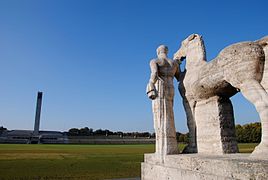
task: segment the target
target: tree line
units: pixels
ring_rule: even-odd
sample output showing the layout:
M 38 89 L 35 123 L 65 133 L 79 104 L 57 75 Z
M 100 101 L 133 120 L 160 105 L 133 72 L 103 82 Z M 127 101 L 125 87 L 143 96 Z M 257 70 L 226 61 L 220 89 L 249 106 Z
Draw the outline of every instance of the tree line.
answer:
M 66 133 L 70 136 L 106 136 L 117 135 L 121 137 L 125 136 L 140 137 L 154 137 L 155 135 L 154 133 L 144 132 L 126 132 L 118 131 L 114 132 L 110 130 L 106 129 L 105 130 L 101 129 L 98 129 L 94 131 L 92 128 L 84 127 L 84 128 L 77 129 L 79 128 L 73 128 L 69 129 L 68 133 Z
M 126 132 L 118 131 L 114 132 L 106 129 L 104 130 L 102 129 L 98 129 L 94 131 L 92 128 L 85 127 L 83 128 L 73 128 L 69 129 L 68 133 L 68 136 L 109 136 L 114 135 L 112 136 L 126 137 L 139 138 L 137 137 L 144 138 L 155 138 L 155 133 L 145 132 Z M 188 133 L 185 134 L 178 132 L 176 134 L 178 142 L 183 142 L 187 143 L 188 141 Z
M 235 126 L 236 132 L 237 141 L 240 143 L 259 143 L 261 140 L 261 123 L 259 122 L 255 122 L 257 123 L 252 123 L 243 125 L 239 125 L 239 124 Z
M 145 132 L 127 132 L 117 131 L 115 132 L 105 129 L 106 130 L 98 129 L 94 131 L 92 128 L 85 127 L 83 128 L 72 128 L 67 131 L 68 136 L 105 136 L 116 135 L 120 137 L 131 137 L 136 138 L 140 137 L 145 138 L 155 138 L 155 133 Z M 260 121 L 255 123 L 251 123 L 243 125 L 239 124 L 235 126 L 236 134 L 237 141 L 240 143 L 259 143 L 261 140 L 261 125 Z M 184 134 L 184 133 L 177 132 L 176 134 L 178 143 L 179 142 L 188 143 L 189 139 L 189 133 Z M 5 131 L 7 131 L 7 128 L 0 126 L 0 135 Z
M 106 130 L 98 129 L 94 131 L 92 128 L 85 127 L 80 129 L 76 128 L 72 128 L 68 131 L 68 135 L 71 136 L 104 136 L 117 135 L 120 137 L 124 137 L 126 136 L 135 138 L 139 137 L 148 138 L 155 138 L 155 133 L 145 132 L 127 132 L 117 131 L 115 132 L 105 129 Z M 236 136 L 238 143 L 259 143 L 261 140 L 261 125 L 260 121 L 255 123 L 251 123 L 243 125 L 237 124 L 235 127 L 236 132 Z M 176 133 L 177 141 L 179 142 L 188 143 L 189 141 L 189 133 L 182 133 L 178 132 Z

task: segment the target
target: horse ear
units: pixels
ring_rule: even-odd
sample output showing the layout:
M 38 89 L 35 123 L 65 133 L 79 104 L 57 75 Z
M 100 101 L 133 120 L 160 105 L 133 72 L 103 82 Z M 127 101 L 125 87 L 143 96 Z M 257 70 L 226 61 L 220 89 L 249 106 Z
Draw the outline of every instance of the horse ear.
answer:
M 189 41 L 193 40 L 196 36 L 196 34 L 193 34 L 188 37 L 188 41 Z
M 196 38 L 197 37 L 201 39 L 202 37 L 202 35 L 196 34 L 194 34 Z

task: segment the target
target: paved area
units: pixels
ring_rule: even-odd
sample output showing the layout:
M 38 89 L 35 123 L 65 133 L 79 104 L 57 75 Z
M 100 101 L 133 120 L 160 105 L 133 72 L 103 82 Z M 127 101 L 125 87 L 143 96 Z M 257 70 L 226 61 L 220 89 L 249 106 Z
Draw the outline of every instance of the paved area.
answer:
M 140 180 L 142 179 L 138 177 L 136 178 L 128 178 L 114 179 L 105 179 L 108 180 Z

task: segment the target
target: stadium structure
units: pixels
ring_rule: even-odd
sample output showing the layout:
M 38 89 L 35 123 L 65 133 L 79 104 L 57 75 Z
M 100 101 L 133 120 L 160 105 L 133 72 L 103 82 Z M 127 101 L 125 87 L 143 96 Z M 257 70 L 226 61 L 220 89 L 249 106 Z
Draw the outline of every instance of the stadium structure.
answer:
M 38 91 L 37 96 L 36 112 L 35 117 L 34 130 L 9 130 L 3 131 L 0 135 L 0 143 L 10 143 L 31 144 L 36 144 L 40 143 L 45 144 L 59 144 L 68 143 L 68 140 L 67 133 L 63 132 L 55 131 L 41 131 L 39 130 L 40 126 L 41 108 L 42 104 L 42 99 L 43 93 Z

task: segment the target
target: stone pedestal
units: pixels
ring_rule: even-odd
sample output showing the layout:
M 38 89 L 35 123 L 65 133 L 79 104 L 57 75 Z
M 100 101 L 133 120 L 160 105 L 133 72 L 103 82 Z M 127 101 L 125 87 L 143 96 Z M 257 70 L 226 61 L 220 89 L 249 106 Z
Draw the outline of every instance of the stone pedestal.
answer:
M 218 180 L 235 179 L 248 180 L 252 179 L 261 180 L 268 179 L 268 160 L 256 160 L 249 157 L 249 154 L 230 154 L 210 156 L 206 155 L 194 154 L 189 154 L 169 155 L 165 156 L 165 161 L 161 163 L 158 158 L 155 154 L 145 154 L 144 163 L 142 163 L 141 176 L 141 180 Z
M 200 101 L 196 104 L 195 114 L 197 139 L 197 145 L 198 153 L 205 154 L 214 154 L 237 153 L 238 151 L 237 143 L 235 135 L 235 126 L 234 121 L 233 108 L 230 99 L 226 98 L 215 96 L 208 99 Z

